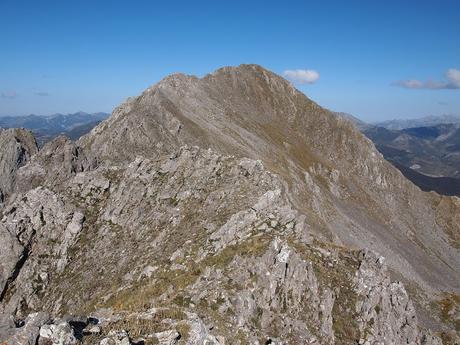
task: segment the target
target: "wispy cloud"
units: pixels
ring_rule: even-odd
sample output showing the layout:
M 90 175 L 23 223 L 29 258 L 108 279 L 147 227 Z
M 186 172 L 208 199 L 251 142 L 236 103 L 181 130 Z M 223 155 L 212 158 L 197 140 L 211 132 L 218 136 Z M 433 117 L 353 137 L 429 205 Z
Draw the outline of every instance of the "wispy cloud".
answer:
M 295 70 L 286 70 L 283 72 L 283 76 L 292 81 L 301 84 L 312 84 L 319 80 L 320 75 L 317 71 L 313 70 L 310 70 L 299 69 Z
M 440 81 L 431 81 L 433 80 L 426 81 L 422 81 L 415 79 L 398 81 L 392 84 L 404 88 L 413 89 L 429 89 L 433 90 L 446 89 L 460 89 L 460 70 L 452 68 L 446 71 L 444 80 Z
M 34 93 L 36 96 L 47 97 L 45 96 L 49 96 L 51 95 L 47 92 L 43 92 L 39 91 Z
M 1 94 L 1 98 L 8 99 L 13 99 L 17 97 L 18 95 L 16 91 L 5 91 L 7 92 L 2 92 Z

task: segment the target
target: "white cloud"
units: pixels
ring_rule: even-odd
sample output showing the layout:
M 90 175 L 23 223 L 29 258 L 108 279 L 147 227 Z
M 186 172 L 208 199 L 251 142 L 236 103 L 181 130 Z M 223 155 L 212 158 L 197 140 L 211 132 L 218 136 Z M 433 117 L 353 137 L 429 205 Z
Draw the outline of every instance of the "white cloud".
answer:
M 460 87 L 460 70 L 451 68 L 453 69 L 449 69 L 446 73 L 446 77 L 451 88 L 454 88 L 459 89 Z
M 320 76 L 318 72 L 314 70 L 306 70 L 298 69 L 296 70 L 287 70 L 283 72 L 283 76 L 292 81 L 301 84 L 312 84 L 316 82 L 319 78 Z
M 423 88 L 424 85 L 423 82 L 422 82 L 418 80 L 405 80 L 403 81 L 399 81 L 393 84 L 406 88 L 415 89 Z
M 430 89 L 434 90 L 445 89 L 460 89 L 460 70 L 452 68 L 447 70 L 445 74 L 445 81 L 423 81 L 412 79 L 414 80 L 406 80 L 400 81 L 393 83 L 394 85 L 410 89 Z

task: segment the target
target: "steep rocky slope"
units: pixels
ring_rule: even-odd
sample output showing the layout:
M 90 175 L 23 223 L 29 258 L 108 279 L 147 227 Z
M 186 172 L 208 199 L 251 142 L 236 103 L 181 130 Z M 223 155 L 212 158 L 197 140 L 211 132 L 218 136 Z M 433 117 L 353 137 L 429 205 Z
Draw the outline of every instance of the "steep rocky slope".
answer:
M 11 193 L 14 188 L 17 170 L 29 160 L 38 150 L 37 145 L 33 136 L 30 132 L 23 129 L 0 129 L 0 200 L 0 205 L 4 202 L 7 195 Z
M 75 144 L 59 137 L 32 158 L 29 164 L 18 170 L 15 194 L 1 211 L 0 250 L 0 339 L 12 343 L 73 344 L 80 340 L 88 344 L 224 344 L 228 343 L 249 344 L 441 344 L 438 332 L 446 344 L 455 342 L 458 323 L 460 201 L 421 192 L 381 157 L 372 144 L 347 121 L 338 118 L 309 100 L 283 79 L 256 65 L 244 65 L 221 69 L 201 79 L 183 75 L 171 75 L 115 110 L 112 116 Z
M 111 337 L 157 339 L 167 335 L 183 343 L 225 344 L 225 340 L 240 343 L 277 343 L 348 344 L 361 339 L 370 343 L 387 339 L 392 343 L 436 343 L 436 339 L 418 326 L 415 311 L 403 286 L 390 281 L 383 259 L 367 251 L 354 251 L 321 242 L 311 236 L 305 217 L 294 210 L 288 201 L 284 184 L 257 161 L 220 156 L 210 151 L 184 147 L 180 151 L 154 161 L 140 157 L 124 168 L 111 167 L 77 174 L 65 184 L 67 193 L 57 194 L 42 186 L 31 190 L 4 211 L 0 232 L 20 235 L 1 238 L 3 243 L 15 249 L 16 258 L 2 256 L 3 268 L 7 273 L 1 279 L 3 312 L 23 319 L 33 310 L 47 311 L 53 315 L 90 315 L 101 322 L 100 331 L 94 334 L 87 330 L 83 340 L 93 344 Z M 52 326 L 68 329 L 58 334 L 51 332 L 49 338 L 71 337 L 76 333 L 64 319 L 57 319 Z M 26 320 L 26 326 L 8 329 L 10 339 L 30 338 L 30 330 L 23 329 L 34 320 Z M 40 327 L 48 327 L 49 316 L 42 316 Z M 68 318 L 87 327 L 88 319 Z

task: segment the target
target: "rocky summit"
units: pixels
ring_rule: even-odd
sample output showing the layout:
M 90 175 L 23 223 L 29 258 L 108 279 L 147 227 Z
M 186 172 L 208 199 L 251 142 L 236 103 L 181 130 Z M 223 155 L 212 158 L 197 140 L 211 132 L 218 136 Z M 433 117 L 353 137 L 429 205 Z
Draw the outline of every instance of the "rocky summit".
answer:
M 76 142 L 60 136 L 38 150 L 31 133 L 19 130 L 0 131 L 1 202 L 0 241 L 0 343 L 42 345 L 92 344 L 109 345 L 150 344 L 386 344 L 458 344 L 460 327 L 460 199 L 421 191 L 388 162 L 351 122 L 320 107 L 279 76 L 255 64 L 223 68 L 201 78 L 179 74 L 171 75 L 116 108 L 110 117 Z

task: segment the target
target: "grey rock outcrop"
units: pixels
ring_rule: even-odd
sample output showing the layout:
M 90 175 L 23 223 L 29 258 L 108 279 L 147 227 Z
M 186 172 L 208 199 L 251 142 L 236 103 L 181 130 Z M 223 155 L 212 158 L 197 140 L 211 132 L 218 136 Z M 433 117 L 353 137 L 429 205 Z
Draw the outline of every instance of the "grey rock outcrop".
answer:
M 32 156 L 38 152 L 38 148 L 34 138 L 31 132 L 23 129 L 0 129 L 0 206 L 4 203 L 6 198 L 14 189 L 16 181 L 16 174 L 18 169 L 31 159 Z
M 117 331 L 113 331 L 108 334 L 108 336 L 101 340 L 100 345 L 130 345 L 132 344 L 126 331 L 121 331 L 115 332 Z
M 154 337 L 159 341 L 157 342 L 161 345 L 173 345 L 177 344 L 180 337 L 180 335 L 177 331 L 173 330 L 169 330 L 167 331 L 159 332 L 154 334 Z
M 362 252 L 362 261 L 356 273 L 355 282 L 358 294 L 360 298 L 356 306 L 357 311 L 359 316 L 358 323 L 361 334 L 366 333 L 368 338 L 363 341 L 364 344 L 372 344 L 376 343 L 389 344 L 413 344 L 421 342 L 415 309 L 403 285 L 398 282 L 392 282 L 386 273 L 386 266 L 384 262 L 384 258 L 376 255 L 370 252 Z
M 31 345 L 36 345 L 40 335 L 40 330 L 42 326 L 46 324 L 49 320 L 49 316 L 45 313 L 40 312 L 38 313 L 33 313 L 27 316 L 22 326 L 18 327 L 15 326 L 14 323 L 9 325 L 8 329 L 3 328 L 0 334 L 0 341 L 6 344 Z
M 44 186 L 58 190 L 67 179 L 82 171 L 89 170 L 96 165 L 96 162 L 88 160 L 82 148 L 77 145 L 64 136 L 59 136 L 44 146 L 33 158 L 27 166 L 17 172 L 17 185 L 16 190 L 19 192 L 25 192 L 29 190 L 40 186 Z
M 76 345 L 78 342 L 74 334 L 72 327 L 66 322 L 60 322 L 62 323 L 48 325 L 44 325 L 40 328 L 39 339 L 39 344 L 64 345 Z
M 11 308 L 6 311 L 22 314 L 17 308 L 25 303 L 31 307 L 40 300 L 38 292 L 43 291 L 46 287 L 53 273 L 61 271 L 66 262 L 67 249 L 78 234 L 84 219 L 82 215 L 72 206 L 67 205 L 63 199 L 48 189 L 38 187 L 22 195 L 21 199 L 17 201 L 3 210 L 3 218 L 0 222 L 0 240 L 6 250 L 0 251 L 0 299 L 2 308 L 6 307 L 5 300 L 10 300 Z M 7 294 L 14 285 L 20 287 L 16 293 L 12 295 Z

